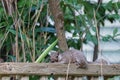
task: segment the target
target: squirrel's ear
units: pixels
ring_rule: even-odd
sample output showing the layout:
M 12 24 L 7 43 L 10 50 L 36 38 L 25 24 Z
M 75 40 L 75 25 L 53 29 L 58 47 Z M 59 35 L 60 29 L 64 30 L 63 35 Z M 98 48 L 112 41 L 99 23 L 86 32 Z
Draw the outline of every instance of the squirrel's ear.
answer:
M 54 51 L 52 51 L 50 52 L 49 53 L 50 56 L 56 55 L 59 55 L 59 52 Z

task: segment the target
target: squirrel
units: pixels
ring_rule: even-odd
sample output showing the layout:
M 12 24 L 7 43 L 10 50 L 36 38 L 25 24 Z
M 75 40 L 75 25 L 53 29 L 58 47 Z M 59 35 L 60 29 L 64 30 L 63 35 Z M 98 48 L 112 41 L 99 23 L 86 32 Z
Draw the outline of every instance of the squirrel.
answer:
M 92 64 L 109 64 L 107 65 L 111 64 L 110 61 L 103 56 L 102 57 L 98 57 L 95 61 L 91 62 L 88 63 Z
M 77 68 L 87 68 L 87 65 L 88 63 L 84 54 L 84 53 L 79 50 L 75 49 L 71 49 L 71 50 L 66 51 L 62 53 L 56 52 L 52 52 L 50 55 L 50 60 L 53 64 L 55 62 L 67 64 L 70 62 L 71 63 L 77 63 L 75 64 L 79 67 Z
M 110 64 L 109 61 L 106 60 L 102 58 L 96 60 L 92 63 L 95 64 Z

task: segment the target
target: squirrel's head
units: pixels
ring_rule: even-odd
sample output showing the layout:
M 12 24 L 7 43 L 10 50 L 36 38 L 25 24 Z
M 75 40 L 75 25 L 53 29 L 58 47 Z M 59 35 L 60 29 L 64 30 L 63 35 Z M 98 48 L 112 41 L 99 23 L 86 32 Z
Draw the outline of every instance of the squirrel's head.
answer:
M 53 51 L 55 52 L 51 52 L 50 55 L 50 60 L 52 63 L 57 62 L 58 62 L 58 60 L 59 52 Z

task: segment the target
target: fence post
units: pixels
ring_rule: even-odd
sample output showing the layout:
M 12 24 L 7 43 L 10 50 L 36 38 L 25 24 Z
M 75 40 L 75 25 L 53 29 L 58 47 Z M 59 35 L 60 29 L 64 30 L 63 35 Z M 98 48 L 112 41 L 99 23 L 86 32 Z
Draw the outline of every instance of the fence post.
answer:
M 21 80 L 29 80 L 29 76 L 21 76 Z
M 2 80 L 10 80 L 10 77 L 8 76 L 4 76 L 3 75 Z
M 2 80 L 2 76 L 0 74 L 0 80 Z
M 65 80 L 67 78 L 64 76 L 60 76 L 56 79 L 59 80 Z
M 39 80 L 48 80 L 48 77 L 46 76 L 41 76 Z
M 74 80 L 83 80 L 82 77 L 75 77 Z

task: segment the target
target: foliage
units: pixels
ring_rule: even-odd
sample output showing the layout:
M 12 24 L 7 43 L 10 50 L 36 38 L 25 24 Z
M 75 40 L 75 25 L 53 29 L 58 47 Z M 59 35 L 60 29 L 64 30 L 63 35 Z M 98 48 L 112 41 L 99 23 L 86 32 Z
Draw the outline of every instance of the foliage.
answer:
M 120 4 L 119 2 L 115 3 L 114 3 L 111 1 L 107 3 L 100 4 L 96 3 L 92 3 L 89 1 L 81 0 L 77 0 L 73 1 L 71 0 L 71 2 L 66 0 L 66 1 L 61 2 L 64 3 L 62 4 L 61 4 L 63 8 L 63 9 L 65 16 L 65 24 L 66 30 L 67 30 L 72 32 L 74 29 L 73 36 L 77 36 L 79 34 L 78 38 L 79 37 L 82 37 L 84 34 L 85 32 L 85 36 L 86 35 L 84 40 L 87 41 L 91 41 L 95 44 L 97 44 L 97 40 L 95 35 L 92 34 L 90 30 L 94 31 L 96 34 L 96 29 L 95 27 L 100 25 L 101 23 L 104 27 L 104 21 L 106 20 L 110 20 L 108 21 L 112 22 L 116 20 L 119 20 L 120 18 L 118 12 L 118 8 L 119 10 L 120 6 L 117 6 Z M 81 9 L 84 8 L 84 14 L 81 14 L 83 13 L 78 10 Z M 112 12 L 114 11 L 116 13 L 112 14 L 106 14 L 107 11 L 111 13 Z M 80 13 L 77 17 L 75 14 L 75 11 L 79 13 Z M 71 40 L 73 40 L 72 42 L 74 41 L 72 38 Z M 70 25 L 73 24 L 73 26 Z M 113 38 L 113 37 L 112 35 L 111 37 Z M 118 31 L 113 31 L 116 32 Z M 115 32 L 114 35 L 116 34 Z M 114 38 L 115 37 L 117 36 L 114 36 Z M 70 45 L 69 43 L 68 45 Z M 64 4 L 64 6 L 63 5 Z

